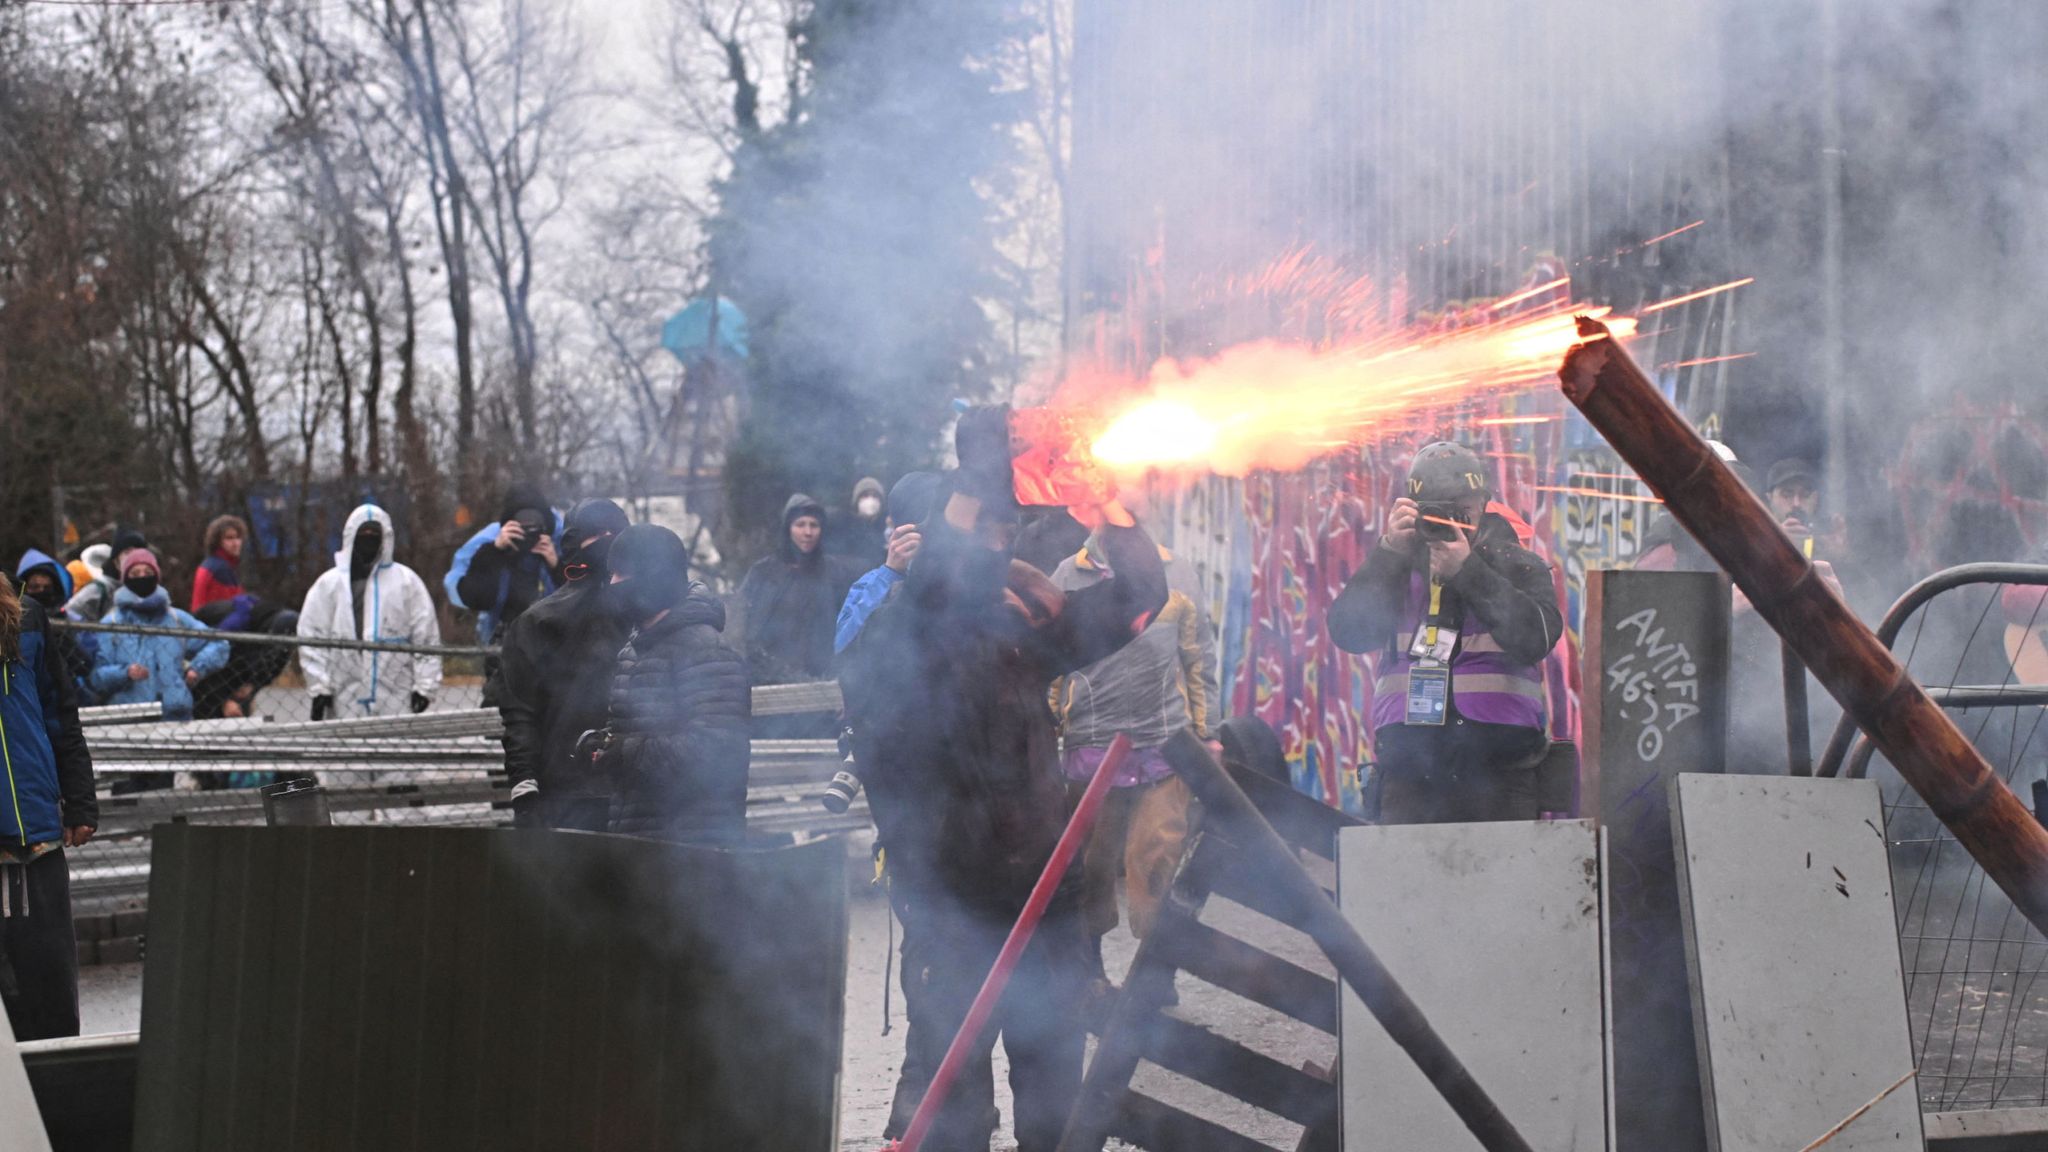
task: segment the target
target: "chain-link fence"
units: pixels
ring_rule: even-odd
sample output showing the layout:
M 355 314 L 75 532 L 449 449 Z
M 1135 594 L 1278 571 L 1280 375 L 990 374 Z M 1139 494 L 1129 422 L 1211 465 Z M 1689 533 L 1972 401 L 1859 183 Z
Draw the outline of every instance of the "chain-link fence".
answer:
M 1922 1104 L 1929 1111 L 2045 1106 L 2048 1100 L 2048 944 L 1891 767 L 1845 729 L 1839 730 L 1821 770 L 1841 762 L 1845 776 L 1867 773 L 1882 785 L 1913 1045 L 1918 1055 Z M 2029 565 L 1975 565 L 1938 574 L 1901 600 L 1879 630 L 1914 676 L 1947 709 L 1964 733 L 2021 798 L 2043 809 L 2036 783 L 2048 778 L 2048 743 L 2041 740 L 2048 690 L 2048 651 L 2042 647 L 2048 567 Z
M 193 632 L 181 629 L 65 623 L 56 627 L 90 702 L 81 712 L 97 778 L 101 822 L 93 842 L 70 853 L 73 901 L 87 960 L 121 961 L 138 955 L 152 828 L 165 822 L 263 823 L 263 785 L 308 776 L 320 782 L 334 823 L 487 827 L 511 823 L 499 712 L 486 704 L 486 680 L 495 652 L 486 648 L 304 639 L 290 632 Z M 840 762 L 830 739 L 755 739 L 749 793 L 749 834 L 785 842 L 867 827 L 864 802 L 834 813 L 822 805 L 823 788 Z M 836 683 L 760 687 L 753 691 L 757 718 L 836 713 Z M 332 699 L 320 704 L 306 672 L 310 664 Z

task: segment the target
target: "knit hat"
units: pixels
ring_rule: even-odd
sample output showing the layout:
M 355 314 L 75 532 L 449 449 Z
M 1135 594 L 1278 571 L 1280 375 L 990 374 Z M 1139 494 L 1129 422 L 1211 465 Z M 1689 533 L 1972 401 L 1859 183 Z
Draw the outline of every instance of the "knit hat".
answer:
M 152 550 L 146 547 L 136 547 L 130 549 L 125 556 L 120 576 L 125 579 L 130 571 L 137 567 L 144 567 L 153 575 L 161 576 L 160 562 Z
M 886 507 L 889 517 L 898 525 L 921 524 L 936 512 L 935 506 L 943 485 L 942 477 L 932 472 L 911 472 L 899 479 L 888 494 Z

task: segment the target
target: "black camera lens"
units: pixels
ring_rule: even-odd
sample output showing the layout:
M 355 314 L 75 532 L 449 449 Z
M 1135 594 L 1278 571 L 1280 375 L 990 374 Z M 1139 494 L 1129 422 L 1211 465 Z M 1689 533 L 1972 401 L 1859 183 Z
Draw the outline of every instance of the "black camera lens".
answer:
M 1424 504 L 1419 507 L 1417 531 L 1426 540 L 1448 542 L 1457 539 L 1459 535 L 1459 527 L 1463 522 L 1461 509 L 1456 504 Z
M 835 774 L 820 797 L 821 802 L 828 812 L 837 815 L 848 811 L 862 786 L 860 780 L 851 772 L 843 770 Z

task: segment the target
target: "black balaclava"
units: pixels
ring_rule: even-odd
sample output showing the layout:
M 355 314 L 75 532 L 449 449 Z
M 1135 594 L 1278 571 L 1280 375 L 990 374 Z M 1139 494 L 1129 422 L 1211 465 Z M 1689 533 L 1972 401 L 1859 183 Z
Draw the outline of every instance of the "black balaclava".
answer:
M 610 500 L 591 498 L 579 502 L 570 511 L 564 522 L 561 557 L 564 577 L 571 582 L 581 582 L 594 579 L 600 587 L 608 575 L 608 557 L 617 536 L 631 525 L 625 512 Z M 586 546 L 583 541 L 595 534 L 602 534 Z
M 365 523 L 359 528 L 352 541 L 350 555 L 351 580 L 366 580 L 381 558 L 383 535 L 383 526 L 375 520 Z
M 637 625 L 682 602 L 690 592 L 689 550 L 679 536 L 668 528 L 643 524 L 625 528 L 613 542 L 608 557 L 614 582 L 608 588 L 610 610 L 629 625 Z

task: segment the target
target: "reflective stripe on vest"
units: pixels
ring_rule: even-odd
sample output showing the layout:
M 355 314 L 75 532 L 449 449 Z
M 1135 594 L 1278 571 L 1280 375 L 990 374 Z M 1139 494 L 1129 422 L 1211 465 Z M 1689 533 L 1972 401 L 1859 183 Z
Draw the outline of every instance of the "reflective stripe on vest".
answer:
M 1454 695 L 1485 693 L 1508 694 L 1527 698 L 1540 702 L 1547 699 L 1546 689 L 1541 681 L 1528 679 L 1512 674 L 1494 673 L 1475 673 L 1461 674 L 1454 671 L 1452 681 Z M 1408 687 L 1409 676 L 1405 670 L 1374 680 L 1375 695 L 1404 697 Z
M 1510 659 L 1476 613 L 1465 612 L 1457 649 L 1450 663 L 1452 704 L 1458 715 L 1469 721 L 1548 730 L 1549 702 L 1542 664 L 1520 665 Z M 1414 662 L 1408 654 L 1417 633 L 1425 627 L 1428 589 L 1426 580 L 1419 573 L 1413 574 L 1395 647 L 1378 658 L 1371 721 L 1373 729 L 1404 722 L 1409 671 Z

